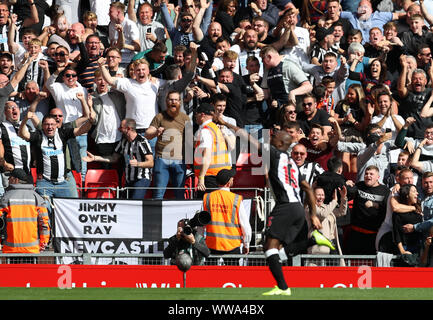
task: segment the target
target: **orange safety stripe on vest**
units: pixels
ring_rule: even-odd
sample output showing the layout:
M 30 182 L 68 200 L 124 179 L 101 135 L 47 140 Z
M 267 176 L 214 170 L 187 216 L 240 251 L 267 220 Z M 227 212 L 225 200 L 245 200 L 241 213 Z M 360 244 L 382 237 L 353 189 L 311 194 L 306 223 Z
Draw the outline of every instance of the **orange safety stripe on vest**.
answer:
M 41 242 L 48 243 L 50 235 L 49 221 L 47 209 L 43 207 L 35 207 L 34 205 L 24 204 L 13 204 L 3 209 L 7 214 L 6 223 L 7 221 L 7 237 L 2 246 L 3 253 L 40 253 L 39 245 Z
M 211 160 L 209 167 L 205 175 L 216 176 L 220 170 L 225 169 L 231 170 L 232 167 L 230 162 L 229 153 L 223 136 L 220 130 L 215 123 L 211 122 L 203 127 L 203 129 L 209 129 L 212 135 L 213 139 L 212 149 Z M 202 167 L 202 163 L 203 159 L 201 158 L 194 157 L 194 172 L 197 177 L 199 176 Z M 197 141 L 195 145 L 195 150 L 199 145 L 201 141 Z
M 204 195 L 203 202 L 204 210 L 211 212 L 211 222 L 206 227 L 206 243 L 209 249 L 224 251 L 230 251 L 236 248 L 240 247 L 242 239 L 242 230 L 239 223 L 239 210 L 242 200 L 242 196 L 223 190 L 218 190 Z

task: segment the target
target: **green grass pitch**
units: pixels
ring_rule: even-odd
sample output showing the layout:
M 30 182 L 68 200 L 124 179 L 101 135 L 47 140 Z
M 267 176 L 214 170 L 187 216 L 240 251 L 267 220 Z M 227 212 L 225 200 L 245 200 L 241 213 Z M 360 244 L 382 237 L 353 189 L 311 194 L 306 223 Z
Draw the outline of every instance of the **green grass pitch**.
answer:
M 144 289 L 128 288 L 74 288 L 70 289 L 48 288 L 0 288 L 0 300 L 169 300 L 182 301 L 205 300 L 281 300 L 383 300 L 433 300 L 433 288 L 374 288 L 370 289 L 348 288 L 292 288 L 292 296 L 262 296 L 262 293 L 271 288 L 148 288 Z

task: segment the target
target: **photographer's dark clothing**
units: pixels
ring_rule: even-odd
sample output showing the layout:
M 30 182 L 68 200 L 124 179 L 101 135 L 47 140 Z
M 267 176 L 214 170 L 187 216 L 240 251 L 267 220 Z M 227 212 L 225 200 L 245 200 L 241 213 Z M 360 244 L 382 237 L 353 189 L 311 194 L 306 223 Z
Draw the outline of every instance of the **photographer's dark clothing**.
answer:
M 207 258 L 210 254 L 209 248 L 207 246 L 204 237 L 200 234 L 194 232 L 195 242 L 193 246 L 188 242 L 182 239 L 180 240 L 177 239 L 176 235 L 170 237 L 168 241 L 168 246 L 164 250 L 163 254 L 165 259 L 171 259 L 171 264 L 174 265 L 176 264 L 176 258 L 179 253 L 183 252 L 188 253 L 191 257 L 193 261 L 193 265 L 204 265 L 204 258 Z

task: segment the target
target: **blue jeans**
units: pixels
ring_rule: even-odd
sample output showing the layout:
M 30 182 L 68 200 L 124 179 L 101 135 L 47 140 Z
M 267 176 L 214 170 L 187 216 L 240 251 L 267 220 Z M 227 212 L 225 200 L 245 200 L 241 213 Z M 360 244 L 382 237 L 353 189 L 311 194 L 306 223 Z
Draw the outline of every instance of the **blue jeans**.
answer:
M 87 146 L 88 148 L 87 134 L 79 136 L 77 136 L 76 139 L 80 148 L 80 154 L 81 158 L 87 156 Z M 87 162 L 82 160 L 81 162 L 82 170 L 81 168 L 81 173 L 83 181 L 84 181 L 87 170 Z
M 134 182 L 131 182 L 127 183 L 127 187 L 133 188 L 128 190 L 128 199 L 140 200 L 144 199 L 145 195 L 146 195 L 147 189 L 150 186 L 151 180 L 143 178 Z
M 263 125 L 259 124 L 254 124 L 250 125 L 245 125 L 244 128 L 248 133 L 258 140 L 261 141 L 262 137 L 262 133 Z
M 36 187 L 35 191 L 42 196 L 47 196 L 51 199 L 52 197 L 73 198 L 77 197 L 77 191 L 74 178 L 72 181 L 68 173 L 68 177 L 62 182 L 58 183 L 54 183 L 50 181 L 43 179 L 37 179 L 36 183 Z M 50 218 L 50 221 L 53 217 L 51 203 L 47 200 L 47 207 Z M 72 182 L 74 183 L 75 193 L 72 190 Z
M 171 181 L 172 186 L 180 189 L 174 189 L 174 193 L 175 197 L 179 200 L 184 199 L 184 189 L 186 173 L 186 166 L 182 160 L 172 160 L 156 157 L 155 159 L 153 171 L 154 173 L 154 186 L 161 189 L 154 189 L 153 195 L 154 199 L 163 199 L 166 189 L 168 182 Z

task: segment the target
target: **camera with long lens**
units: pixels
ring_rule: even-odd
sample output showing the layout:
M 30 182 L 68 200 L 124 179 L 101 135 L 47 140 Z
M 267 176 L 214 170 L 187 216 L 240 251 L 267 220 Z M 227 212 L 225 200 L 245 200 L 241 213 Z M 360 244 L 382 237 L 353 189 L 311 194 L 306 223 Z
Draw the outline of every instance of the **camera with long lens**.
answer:
M 188 235 L 192 234 L 195 227 L 199 227 L 207 225 L 211 220 L 211 214 L 207 211 L 200 211 L 196 213 L 192 219 L 185 219 L 184 221 L 183 234 Z

